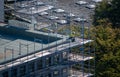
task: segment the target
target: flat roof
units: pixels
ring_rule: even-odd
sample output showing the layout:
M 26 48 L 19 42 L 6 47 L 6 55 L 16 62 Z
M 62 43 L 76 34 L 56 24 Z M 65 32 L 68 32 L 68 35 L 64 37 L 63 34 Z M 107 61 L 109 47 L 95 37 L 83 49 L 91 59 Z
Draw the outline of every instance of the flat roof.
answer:
M 25 8 L 21 10 L 16 11 L 18 12 L 28 14 L 33 14 L 41 12 L 52 9 L 54 7 L 50 5 L 46 5 L 44 6 L 38 6 L 37 8 L 35 7 Z
M 10 61 L 16 58 L 19 58 L 28 54 L 34 53 L 40 51 L 44 49 L 47 49 L 48 48 L 56 45 L 56 43 L 59 44 L 63 42 L 65 42 L 68 37 L 68 36 L 57 34 L 56 36 L 56 33 L 46 33 L 38 31 L 31 30 L 27 30 L 25 31 L 30 33 L 28 34 L 37 34 L 37 35 L 42 37 L 42 39 L 35 38 L 35 40 L 29 40 L 27 37 L 26 39 L 12 35 L 8 35 L 0 32 L 0 64 L 6 62 L 6 61 Z M 47 38 L 46 37 L 49 37 L 50 40 L 52 37 L 52 41 L 50 43 L 46 43 L 47 40 L 46 41 L 44 40 L 44 36 L 45 36 L 46 40 Z M 56 38 L 61 38 L 57 40 L 56 39 Z

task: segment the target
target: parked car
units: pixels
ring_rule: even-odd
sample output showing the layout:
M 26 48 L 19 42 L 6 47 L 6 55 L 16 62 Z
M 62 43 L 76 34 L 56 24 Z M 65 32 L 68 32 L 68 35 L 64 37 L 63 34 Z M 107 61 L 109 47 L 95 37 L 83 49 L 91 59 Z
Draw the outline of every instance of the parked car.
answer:
M 43 12 L 38 13 L 38 15 L 43 16 L 44 15 L 48 15 L 48 12 L 43 11 Z
M 43 2 L 37 1 L 36 0 L 35 5 L 40 6 L 45 5 Z
M 54 6 L 50 5 L 45 5 L 48 9 L 49 10 L 54 8 Z
M 18 7 L 23 8 L 28 7 L 28 5 L 26 4 L 21 4 L 19 5 L 18 6 Z
M 54 12 L 59 13 L 63 13 L 65 11 L 62 9 L 55 9 Z
M 72 13 L 68 13 L 63 15 L 65 17 L 74 17 L 76 16 Z
M 77 22 L 87 22 L 87 19 L 83 18 L 75 18 L 74 21 Z
M 84 5 L 88 3 L 85 1 L 79 1 L 75 3 L 79 5 Z
M 62 20 L 58 20 L 56 21 L 57 23 L 62 25 L 67 24 L 67 20 L 66 20 L 60 19 Z
M 85 6 L 87 7 L 85 8 L 91 9 L 95 9 L 96 6 L 94 4 L 90 4 Z
M 59 18 L 60 17 L 54 16 L 48 16 L 47 18 L 51 20 L 55 20 Z
M 91 0 L 94 2 L 99 3 L 97 2 L 102 2 L 102 0 Z

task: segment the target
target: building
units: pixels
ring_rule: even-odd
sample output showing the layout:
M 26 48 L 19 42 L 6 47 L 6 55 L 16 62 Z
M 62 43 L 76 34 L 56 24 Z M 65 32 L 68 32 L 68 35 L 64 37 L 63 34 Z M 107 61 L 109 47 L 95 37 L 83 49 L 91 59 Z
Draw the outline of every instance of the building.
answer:
M 0 0 L 0 22 L 4 22 L 4 0 Z
M 83 43 L 87 43 L 91 41 L 92 40 L 86 40 L 83 42 L 81 42 L 82 40 L 78 38 L 75 38 L 75 41 L 71 41 L 68 37 L 69 36 L 65 36 L 58 34 L 57 35 L 53 34 L 48 34 L 36 31 L 24 30 L 24 29 L 22 30 L 17 28 L 17 31 L 15 27 L 9 26 L 5 25 L 7 26 L 4 26 L 0 27 L 1 38 L 0 41 L 1 48 L 0 49 L 0 54 L 2 54 L 0 59 L 1 63 L 0 68 L 0 77 L 41 77 L 39 76 L 48 77 L 68 77 L 69 75 L 69 74 L 68 70 L 71 63 L 69 65 L 69 60 L 73 60 L 71 59 L 73 58 L 69 59 L 70 55 L 69 56 L 70 52 L 69 48 L 76 46 L 82 45 Z M 87 59 L 78 58 L 80 59 L 79 61 L 85 60 Z M 34 37 L 39 38 L 40 40 L 37 39 L 33 40 Z M 49 36 L 49 40 L 45 41 L 47 36 L 48 38 Z M 41 43 L 40 39 L 41 40 L 43 41 Z M 60 37 L 62 36 L 62 38 Z M 56 38 L 57 36 L 57 40 Z
M 74 77 L 74 75 L 71 75 L 70 71 L 71 71 L 70 67 L 75 64 L 78 63 L 82 63 L 82 62 L 93 58 L 89 56 L 88 56 L 76 55 L 72 54 L 70 49 L 77 46 L 80 46 L 87 43 L 91 42 L 93 40 L 89 40 L 81 38 L 71 38 L 70 36 L 66 35 L 58 34 L 57 31 L 51 32 L 43 32 L 39 31 L 29 28 L 31 26 L 30 22 L 29 24 L 26 23 L 13 20 L 10 20 L 8 25 L 0 26 L 0 77 Z M 53 24 L 55 25 L 55 28 L 57 28 L 57 24 Z M 79 77 L 80 75 L 76 76 Z M 82 74 L 81 72 L 80 74 Z

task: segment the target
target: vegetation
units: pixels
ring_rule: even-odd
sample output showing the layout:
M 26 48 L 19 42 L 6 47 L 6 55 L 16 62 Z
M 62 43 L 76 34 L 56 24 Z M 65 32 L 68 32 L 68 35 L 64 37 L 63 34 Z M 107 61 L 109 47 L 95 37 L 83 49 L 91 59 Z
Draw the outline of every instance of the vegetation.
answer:
M 119 9 L 120 5 L 120 0 L 112 0 L 112 2 L 107 3 L 109 2 L 105 0 L 99 5 L 98 6 L 95 11 L 94 21 L 95 27 L 94 26 L 93 30 L 95 34 L 96 39 L 95 40 L 96 55 L 95 60 L 96 58 L 96 70 L 95 68 L 96 73 L 95 77 L 120 77 L 120 27 L 119 29 L 120 25 L 120 7 Z
M 94 30 L 96 32 L 95 37 L 96 35 L 95 43 L 96 41 L 96 52 L 95 50 L 96 54 L 96 77 L 120 77 L 120 73 L 119 75 L 120 69 L 120 29 L 115 28 L 115 29 L 111 27 L 112 26 L 108 23 L 106 21 L 103 25 L 103 23 L 100 25 L 95 27 Z
M 113 27 L 120 27 L 119 24 L 120 26 L 120 0 L 112 0 L 110 3 L 110 0 L 103 0 L 103 2 L 101 2 L 101 4 L 97 6 L 96 11 L 95 9 L 94 21 L 94 25 L 99 25 L 99 20 L 103 19 L 107 19 L 106 18 L 111 22 Z
M 68 26 L 65 26 L 61 27 L 58 31 L 58 33 L 66 35 L 70 35 L 72 37 L 81 37 L 81 34 L 82 30 L 81 32 L 82 29 L 80 25 L 72 25 Z M 88 38 L 88 29 L 86 28 L 84 28 L 84 38 Z

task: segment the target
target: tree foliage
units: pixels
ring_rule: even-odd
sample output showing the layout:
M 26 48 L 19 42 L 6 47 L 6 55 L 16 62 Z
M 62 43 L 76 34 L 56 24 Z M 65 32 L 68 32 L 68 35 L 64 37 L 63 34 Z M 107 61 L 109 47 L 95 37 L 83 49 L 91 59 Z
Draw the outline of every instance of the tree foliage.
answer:
M 95 37 L 95 41 L 94 39 L 95 43 L 96 55 L 95 57 L 96 61 L 96 70 L 95 68 L 96 73 L 95 77 L 120 77 L 120 0 L 104 0 L 99 4 L 98 4 L 95 10 L 94 19 L 94 20 L 93 24 L 95 25 L 93 29 L 93 30 Z
M 102 19 L 104 20 L 99 20 L 99 23 L 102 23 L 99 25 L 94 27 L 93 32 L 94 30 L 95 34 L 96 40 L 95 38 L 96 46 L 96 77 L 120 77 L 120 29 L 118 28 L 113 28 L 111 27 L 111 23 L 108 23 L 106 19 Z
M 113 23 L 111 24 L 116 27 L 120 27 L 119 24 L 120 26 L 120 0 L 111 0 L 113 1 L 107 0 L 103 0 L 100 4 L 100 6 L 99 4 L 95 10 L 94 21 L 93 23 L 96 25 L 100 25 L 99 24 L 98 20 L 103 19 L 107 19 L 105 18 L 110 19 L 108 20 Z

